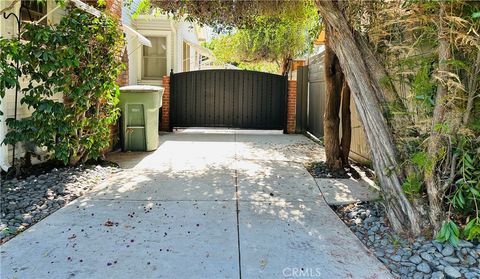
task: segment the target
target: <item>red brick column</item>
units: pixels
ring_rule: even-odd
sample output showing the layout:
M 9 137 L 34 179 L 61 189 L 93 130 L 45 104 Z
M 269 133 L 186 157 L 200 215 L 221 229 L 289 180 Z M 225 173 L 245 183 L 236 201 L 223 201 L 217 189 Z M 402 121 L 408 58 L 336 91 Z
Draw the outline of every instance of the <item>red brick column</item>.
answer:
M 124 86 L 129 85 L 128 65 L 128 62 L 129 64 L 127 49 L 125 49 L 123 55 L 122 59 L 122 63 L 124 63 L 125 67 L 126 68 L 122 71 L 117 79 L 117 82 L 120 87 Z
M 287 105 L 287 134 L 291 134 L 295 133 L 296 125 L 296 109 L 297 87 L 297 81 L 293 80 L 289 80 L 288 83 Z
M 123 4 L 123 0 L 107 0 L 106 3 L 106 10 L 111 12 L 112 14 L 118 18 L 120 18 L 122 13 Z
M 161 111 L 162 109 L 160 128 L 161 131 L 170 131 L 170 114 L 169 116 L 170 110 L 170 76 L 164 76 L 163 78 L 163 82 L 164 92 L 162 100 L 162 106 Z

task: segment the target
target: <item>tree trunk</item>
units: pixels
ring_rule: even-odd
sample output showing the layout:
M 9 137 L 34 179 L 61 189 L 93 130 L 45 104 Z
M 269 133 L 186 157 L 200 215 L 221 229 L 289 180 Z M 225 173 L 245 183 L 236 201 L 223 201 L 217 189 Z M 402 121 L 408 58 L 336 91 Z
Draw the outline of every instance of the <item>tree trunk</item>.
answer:
M 396 117 L 391 117 L 387 119 L 395 135 L 401 137 L 407 137 L 410 132 L 416 133 L 414 126 L 414 122 L 408 111 L 407 106 L 399 95 L 394 83 L 388 78 L 388 73 L 384 66 L 375 55 L 370 46 L 365 36 L 355 31 L 354 36 L 357 43 L 360 47 L 359 49 L 363 56 L 372 79 L 372 86 L 374 86 L 377 94 L 377 98 L 382 106 L 385 115 L 391 116 L 394 112 Z M 391 111 L 391 107 L 395 107 L 395 111 Z
M 341 151 L 341 156 L 343 165 L 348 165 L 348 159 L 350 150 L 351 142 L 351 117 L 350 104 L 351 94 L 350 89 L 346 80 L 344 80 L 342 90 L 341 116 L 342 122 L 342 128 Z
M 343 14 L 332 0 L 317 0 L 316 3 L 323 18 L 332 28 L 328 39 L 331 47 L 337 56 L 346 79 L 354 97 L 359 116 L 365 129 L 368 142 L 372 152 L 374 167 L 378 176 L 385 201 L 389 220 L 395 230 L 401 232 L 409 232 L 415 235 L 421 234 L 419 215 L 404 194 L 402 189 L 403 171 L 397 160 L 397 154 L 391 131 L 384 116 L 381 103 L 378 97 L 384 95 L 379 86 L 371 85 L 380 83 L 370 72 L 366 59 L 362 54 L 363 46 L 357 43 L 351 27 Z
M 443 123 L 445 118 L 445 100 L 448 93 L 448 89 L 446 83 L 440 82 L 437 87 L 434 110 L 432 120 L 431 134 L 429 138 L 427 151 L 432 167 L 425 169 L 425 181 L 428 195 L 429 205 L 429 213 L 430 221 L 436 232 L 440 227 L 440 222 L 443 217 L 442 202 L 444 194 L 440 181 L 439 176 L 436 169 L 440 150 L 443 146 L 442 141 L 442 132 L 437 127 L 438 125 Z M 444 21 L 445 13 L 445 4 L 439 1 L 440 9 L 439 15 L 438 38 L 439 43 L 438 48 L 439 62 L 438 71 L 440 75 L 443 75 L 449 71 L 449 67 L 447 63 L 451 56 L 449 43 L 446 31 L 447 26 Z
M 326 93 L 325 97 L 324 128 L 324 141 L 326 157 L 326 163 L 329 168 L 333 170 L 337 170 L 343 167 L 341 156 L 340 142 L 339 137 L 339 128 L 340 120 L 339 116 L 341 101 L 341 88 L 343 81 L 343 74 L 340 67 L 338 59 L 333 51 L 328 45 L 328 38 L 324 57 L 325 69 Z
M 289 72 L 291 67 L 292 62 L 292 58 L 289 56 L 282 60 L 281 67 L 281 75 L 288 75 Z

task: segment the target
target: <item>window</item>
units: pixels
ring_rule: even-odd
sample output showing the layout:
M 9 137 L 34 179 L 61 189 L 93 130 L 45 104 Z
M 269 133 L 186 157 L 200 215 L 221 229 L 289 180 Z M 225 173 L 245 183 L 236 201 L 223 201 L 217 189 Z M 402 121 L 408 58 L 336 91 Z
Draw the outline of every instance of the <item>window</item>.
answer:
M 163 76 L 167 75 L 167 37 L 146 37 L 152 42 L 152 47 L 143 46 L 143 56 L 142 75 L 141 73 L 142 79 L 156 79 L 154 80 L 162 79 Z
M 37 0 L 22 0 L 21 3 L 21 7 L 20 11 L 21 21 L 24 22 L 32 22 L 37 21 L 44 17 L 47 13 L 46 1 L 44 2 L 40 2 Z M 39 23 L 45 25 L 47 24 L 47 20 L 46 18 Z
M 190 71 L 190 45 L 184 42 L 183 43 L 183 71 L 185 72 Z

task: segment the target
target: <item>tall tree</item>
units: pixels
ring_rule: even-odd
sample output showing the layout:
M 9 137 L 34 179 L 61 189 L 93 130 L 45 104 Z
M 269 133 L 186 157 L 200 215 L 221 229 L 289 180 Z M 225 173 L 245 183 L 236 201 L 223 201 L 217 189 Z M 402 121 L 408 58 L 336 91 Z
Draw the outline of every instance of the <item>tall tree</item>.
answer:
M 365 129 L 369 145 L 372 151 L 373 162 L 387 206 L 387 214 L 392 225 L 397 231 L 406 231 L 417 235 L 421 232 L 419 215 L 405 195 L 402 188 L 402 182 L 404 175 L 402 168 L 398 161 L 397 151 L 390 128 L 385 117 L 383 109 L 384 92 L 380 83 L 382 76 L 374 68 L 384 68 L 367 54 L 373 53 L 367 44 L 361 44 L 357 37 L 361 34 L 355 34 L 346 17 L 336 1 L 330 0 L 323 0 L 316 2 L 323 19 L 332 27 L 329 33 L 329 44 L 337 56 L 346 79 L 352 92 L 359 116 Z
M 326 159 L 326 163 L 329 168 L 333 170 L 339 170 L 343 165 L 339 134 L 340 119 L 339 115 L 341 103 L 341 91 L 344 80 L 344 76 L 337 57 L 329 45 L 328 36 L 326 46 L 324 57 L 325 69 L 326 94 L 325 95 L 325 109 L 323 122 L 324 126 L 324 140 Z
M 326 164 L 331 170 L 338 171 L 343 171 L 343 167 L 349 164 L 348 159 L 350 150 L 351 138 L 350 90 L 341 68 L 338 58 L 330 47 L 328 37 L 331 27 L 326 25 L 326 47 L 324 55 L 326 89 L 325 98 L 325 109 L 323 122 L 324 126 L 324 140 L 326 160 Z M 341 116 L 341 140 L 340 137 L 340 114 Z
M 433 162 L 438 160 L 439 150 L 443 147 L 441 137 L 441 132 L 438 126 L 444 123 L 446 108 L 446 97 L 448 93 L 448 87 L 446 83 L 438 84 L 435 98 L 436 102 L 433 113 L 431 133 L 428 143 L 428 149 L 429 160 Z M 434 227 L 438 230 L 440 226 L 441 220 L 443 214 L 442 205 L 442 200 L 446 189 L 440 182 L 437 171 L 436 171 L 433 166 L 425 169 L 425 180 L 428 193 L 430 209 L 430 219 Z M 439 74 L 447 74 L 449 71 L 449 67 L 448 62 L 451 56 L 449 40 L 447 39 L 448 35 L 445 19 L 445 3 L 440 2 L 440 7 L 438 21 L 438 39 L 439 43 L 438 48 Z
M 258 69 L 257 65 L 267 65 L 267 71 L 274 69 L 284 75 L 288 73 L 293 59 L 304 54 L 311 48 L 313 40 L 316 39 L 319 28 L 319 18 L 315 6 L 305 2 L 305 4 L 298 6 L 297 10 L 283 11 L 280 14 L 259 16 L 255 17 L 250 24 L 240 28 L 231 30 L 228 34 L 221 35 L 206 45 L 211 48 L 217 59 L 223 62 L 227 62 L 238 65 L 241 68 L 252 69 L 250 68 Z

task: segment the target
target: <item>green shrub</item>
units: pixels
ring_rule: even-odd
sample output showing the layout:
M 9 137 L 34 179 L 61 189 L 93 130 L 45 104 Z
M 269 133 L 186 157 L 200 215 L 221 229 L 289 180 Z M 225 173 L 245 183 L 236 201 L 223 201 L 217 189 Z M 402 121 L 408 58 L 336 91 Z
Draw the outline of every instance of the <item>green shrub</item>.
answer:
M 105 15 L 98 18 L 77 9 L 69 9 L 59 24 L 53 27 L 29 24 L 25 26 L 22 37 L 25 42 L 6 50 L 18 53 L 22 75 L 29 77 L 27 86 L 23 88 L 21 102 L 34 110 L 31 117 L 19 120 L 6 119 L 10 129 L 3 144 L 13 144 L 27 140 L 38 146 L 44 146 L 52 153 L 53 157 L 71 165 L 93 158 L 98 158 L 109 145 L 111 125 L 115 123 L 119 115 L 117 106 L 119 92 L 116 80 L 123 67 L 120 56 L 123 45 L 123 34 L 120 29 L 118 21 Z M 63 92 L 63 102 L 52 100 L 53 95 Z M 11 80 L 5 80 L 2 90 L 13 86 Z
M 19 40 L 10 40 L 0 37 L 0 100 L 0 104 L 5 96 L 6 89 L 11 89 L 18 85 L 17 72 L 17 68 L 14 62 L 20 58 L 19 47 Z M 0 111 L 0 116 L 4 114 Z

